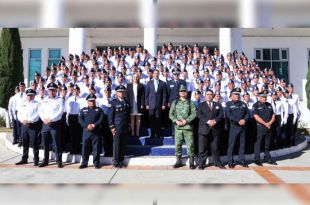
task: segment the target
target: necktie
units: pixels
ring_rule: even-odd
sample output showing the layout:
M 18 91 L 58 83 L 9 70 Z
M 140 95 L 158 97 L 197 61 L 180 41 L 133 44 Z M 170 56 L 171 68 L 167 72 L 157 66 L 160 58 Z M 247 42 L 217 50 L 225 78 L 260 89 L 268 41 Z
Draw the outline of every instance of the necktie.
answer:
M 23 93 L 21 93 L 20 97 L 22 98 L 23 97 Z
M 176 83 L 177 88 L 179 88 L 179 85 L 178 80 L 175 81 Z
M 212 107 L 211 102 L 208 102 L 209 109 L 212 110 Z
M 75 96 L 75 101 L 76 103 L 77 99 Z

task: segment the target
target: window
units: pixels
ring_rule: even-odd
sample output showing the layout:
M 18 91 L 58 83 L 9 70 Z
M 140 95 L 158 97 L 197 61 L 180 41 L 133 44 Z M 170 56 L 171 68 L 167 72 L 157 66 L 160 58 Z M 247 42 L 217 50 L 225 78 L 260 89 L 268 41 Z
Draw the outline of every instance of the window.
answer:
M 268 68 L 272 68 L 275 72 L 279 78 L 283 78 L 284 79 L 289 80 L 288 72 L 289 66 L 288 58 L 289 50 L 286 48 L 256 48 L 254 54 L 255 52 L 255 58 L 257 62 L 261 69 Z M 310 57 L 310 51 L 309 53 L 308 51 L 309 55 Z
M 48 66 L 51 66 L 53 64 L 58 64 L 60 60 L 61 56 L 61 49 L 49 49 L 48 52 Z
M 29 68 L 28 77 L 28 81 L 31 81 L 34 77 L 35 72 L 41 72 L 41 49 L 30 49 L 29 52 Z

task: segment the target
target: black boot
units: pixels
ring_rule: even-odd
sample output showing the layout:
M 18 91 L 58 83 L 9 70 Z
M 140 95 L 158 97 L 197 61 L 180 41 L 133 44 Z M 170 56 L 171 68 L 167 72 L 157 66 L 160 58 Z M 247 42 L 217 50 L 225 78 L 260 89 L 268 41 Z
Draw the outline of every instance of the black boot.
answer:
M 173 166 L 173 168 L 177 168 L 182 167 L 182 162 L 181 158 L 177 157 L 176 162 Z
M 189 165 L 190 169 L 195 169 L 194 158 L 195 157 L 190 157 L 189 160 Z

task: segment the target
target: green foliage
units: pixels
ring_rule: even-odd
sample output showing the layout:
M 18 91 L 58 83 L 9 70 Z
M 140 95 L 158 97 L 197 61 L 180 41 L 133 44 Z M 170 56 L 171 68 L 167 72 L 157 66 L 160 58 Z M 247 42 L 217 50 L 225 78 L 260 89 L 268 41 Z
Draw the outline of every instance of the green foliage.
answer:
M 4 117 L 0 117 L 0 127 L 5 127 L 6 126 L 6 122 Z
M 8 103 L 9 99 L 14 93 L 14 89 L 17 84 L 24 79 L 23 74 L 23 59 L 22 50 L 19 32 L 18 28 L 3 28 L 1 32 L 0 45 L 0 107 L 7 108 Z

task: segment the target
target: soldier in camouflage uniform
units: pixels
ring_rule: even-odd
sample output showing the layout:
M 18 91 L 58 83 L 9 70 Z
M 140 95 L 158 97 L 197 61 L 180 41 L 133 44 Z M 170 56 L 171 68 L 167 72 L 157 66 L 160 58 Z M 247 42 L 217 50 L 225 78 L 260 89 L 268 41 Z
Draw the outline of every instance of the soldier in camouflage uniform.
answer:
M 182 160 L 181 162 L 182 152 L 182 144 L 184 138 L 186 143 L 187 149 L 187 153 L 189 157 L 190 166 L 191 170 L 195 168 L 194 162 L 194 158 L 193 135 L 193 129 L 191 123 L 196 117 L 196 111 L 195 106 L 187 97 L 187 90 L 185 86 L 181 84 L 179 91 L 180 98 L 172 103 L 169 114 L 169 117 L 175 125 L 175 146 L 176 158 L 177 158 L 174 168 L 178 168 L 182 166 Z

